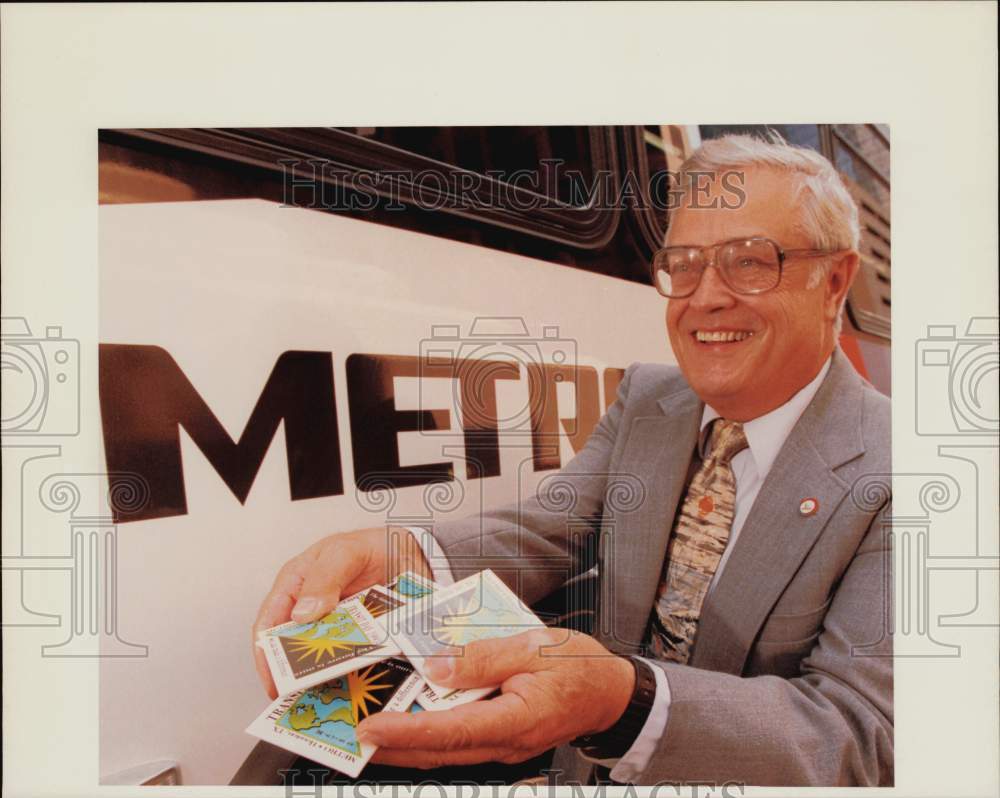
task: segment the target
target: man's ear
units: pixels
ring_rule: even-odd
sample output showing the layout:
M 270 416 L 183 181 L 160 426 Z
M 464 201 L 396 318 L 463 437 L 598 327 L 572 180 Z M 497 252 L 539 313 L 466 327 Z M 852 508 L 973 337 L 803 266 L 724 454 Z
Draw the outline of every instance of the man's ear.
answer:
M 831 321 L 835 320 L 844 298 L 855 278 L 859 269 L 860 261 L 858 253 L 854 251 L 850 251 L 833 262 L 824 283 L 825 289 L 824 305 L 827 318 Z

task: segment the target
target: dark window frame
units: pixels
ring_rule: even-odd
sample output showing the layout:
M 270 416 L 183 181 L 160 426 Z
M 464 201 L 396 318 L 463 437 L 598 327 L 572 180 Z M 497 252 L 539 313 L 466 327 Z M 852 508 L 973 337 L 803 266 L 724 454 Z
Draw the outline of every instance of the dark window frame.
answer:
M 645 126 L 631 126 L 618 128 L 618 139 L 620 147 L 623 171 L 633 170 L 637 176 L 637 181 L 643 192 L 641 207 L 631 205 L 628 217 L 640 243 L 644 248 L 648 261 L 652 261 L 652 256 L 663 244 L 667 228 L 666 209 L 658 208 L 649 193 L 651 175 L 648 160 L 645 154 Z
M 166 129 L 115 129 L 114 134 L 149 141 L 284 173 L 292 160 L 307 165 L 310 160 L 329 163 L 332 175 L 314 169 L 316 180 L 344 185 L 336 171 L 349 177 L 389 170 L 415 175 L 430 168 L 445 176 L 445 191 L 419 186 L 421 200 L 441 211 L 545 239 L 580 250 L 598 250 L 612 240 L 619 225 L 620 209 L 613 207 L 613 197 L 602 196 L 599 190 L 587 206 L 573 206 L 475 172 L 335 128 L 170 128 Z M 590 127 L 591 165 L 595 174 L 610 173 L 610 189 L 616 196 L 620 177 L 613 127 Z M 465 200 L 472 198 L 471 208 L 447 187 L 461 184 L 464 175 L 480 182 L 480 188 L 463 194 Z M 409 180 L 397 178 L 397 199 L 414 204 L 415 187 Z M 521 207 L 499 207 L 489 200 L 501 190 Z M 369 189 L 384 198 L 390 194 L 376 184 Z M 533 207 L 543 199 L 549 207 Z M 482 207 L 475 207 L 478 198 Z
M 887 188 L 891 190 L 890 176 L 886 175 L 873 163 L 845 136 L 837 130 L 838 125 L 830 125 L 831 141 L 847 150 L 851 155 L 862 163 L 872 174 L 875 178 Z M 867 124 L 866 126 L 889 150 L 889 141 L 885 136 L 875 125 Z M 829 155 L 831 162 L 835 163 L 836 151 L 832 147 Z
M 882 207 L 880 202 L 862 187 L 858 186 L 868 198 L 856 196 L 862 230 L 861 267 L 845 303 L 845 310 L 852 325 L 859 331 L 881 339 L 891 339 L 891 242 L 890 209 Z M 842 147 L 861 163 L 889 191 L 891 204 L 891 182 L 889 176 L 884 174 L 844 136 L 837 131 L 837 124 L 820 125 L 823 130 L 823 154 L 836 166 L 837 146 Z M 889 149 L 889 138 L 874 123 L 865 125 Z

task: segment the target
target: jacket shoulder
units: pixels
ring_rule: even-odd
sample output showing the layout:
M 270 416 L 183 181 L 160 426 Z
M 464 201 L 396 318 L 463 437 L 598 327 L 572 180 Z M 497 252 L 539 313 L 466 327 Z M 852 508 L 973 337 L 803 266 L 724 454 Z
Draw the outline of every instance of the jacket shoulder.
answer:
M 867 454 L 883 464 L 887 470 L 891 462 L 891 399 L 878 391 L 867 382 L 863 382 L 862 395 L 861 432 Z
M 658 400 L 684 390 L 691 390 L 678 366 L 656 363 L 646 363 L 636 362 L 627 367 L 618 395 L 619 401 L 630 405 L 645 400 Z

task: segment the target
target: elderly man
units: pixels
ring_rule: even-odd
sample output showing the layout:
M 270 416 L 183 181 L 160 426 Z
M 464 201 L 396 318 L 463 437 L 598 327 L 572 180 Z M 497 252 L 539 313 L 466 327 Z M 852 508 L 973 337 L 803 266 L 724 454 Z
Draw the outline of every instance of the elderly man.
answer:
M 361 723 L 358 734 L 381 746 L 375 761 L 420 767 L 489 761 L 519 762 L 558 745 L 554 765 L 567 781 L 606 778 L 621 783 L 702 782 L 766 785 L 890 785 L 893 781 L 892 669 L 888 598 L 891 592 L 885 529 L 889 504 L 858 506 L 850 490 L 861 476 L 890 472 L 889 403 L 858 376 L 837 346 L 840 314 L 858 265 L 858 211 L 831 164 L 813 151 L 743 137 L 729 137 L 705 143 L 681 171 L 686 201 L 673 213 L 665 247 L 654 257 L 654 281 L 667 301 L 666 326 L 680 368 L 636 363 L 627 370 L 616 400 L 580 452 L 553 481 L 570 488 L 570 508 L 544 494 L 471 520 L 436 526 L 433 547 L 406 534 L 406 552 L 390 570 L 384 528 L 334 535 L 319 542 L 283 567 L 254 627 L 318 617 L 340 598 L 408 565 L 446 582 L 492 566 L 532 603 L 560 587 L 559 573 L 511 571 L 517 557 L 561 557 L 583 562 L 580 528 L 600 538 L 598 568 L 602 585 L 595 637 L 549 629 L 470 645 L 461 657 L 432 663 L 431 677 L 453 687 L 502 684 L 498 697 L 442 712 L 376 715 Z M 615 508 L 611 484 L 623 475 L 637 484 L 643 500 Z M 734 175 L 741 179 L 745 201 L 733 208 Z

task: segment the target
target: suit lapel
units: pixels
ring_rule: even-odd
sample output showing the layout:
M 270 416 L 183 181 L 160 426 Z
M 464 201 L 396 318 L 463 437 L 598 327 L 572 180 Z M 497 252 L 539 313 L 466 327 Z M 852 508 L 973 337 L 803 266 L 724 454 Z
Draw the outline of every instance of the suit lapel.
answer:
M 837 351 L 826 379 L 789 436 L 763 484 L 716 585 L 703 606 L 691 662 L 692 666 L 739 674 L 759 629 L 850 488 L 833 470 L 864 452 L 860 431 L 862 384 L 851 364 Z M 803 499 L 816 499 L 817 509 L 809 516 L 799 509 Z
M 686 478 L 691 456 L 697 440 L 702 404 L 692 390 L 686 388 L 658 402 L 666 414 L 633 418 L 621 461 L 623 468 L 640 481 L 645 492 L 644 499 L 628 512 L 616 514 L 606 507 L 604 521 L 607 529 L 602 538 L 602 572 L 613 576 L 602 581 L 601 607 L 612 607 L 611 613 L 602 612 L 599 619 L 599 635 L 609 647 L 620 652 L 634 652 L 643 641 L 651 608 L 654 603 L 673 518 Z

